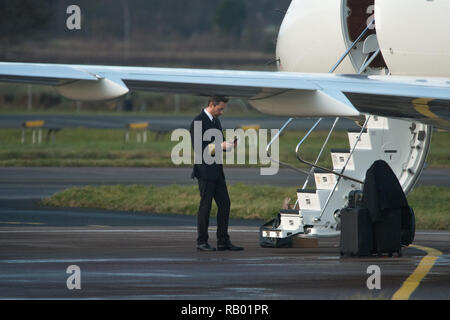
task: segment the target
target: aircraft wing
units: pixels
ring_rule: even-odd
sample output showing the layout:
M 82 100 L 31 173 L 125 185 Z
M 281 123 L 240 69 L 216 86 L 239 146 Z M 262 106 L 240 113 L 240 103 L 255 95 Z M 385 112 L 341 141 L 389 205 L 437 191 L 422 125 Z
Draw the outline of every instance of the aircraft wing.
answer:
M 450 79 L 445 78 L 389 76 L 370 76 L 276 72 L 216 70 L 101 66 L 14 63 L 0 63 L 0 82 L 52 85 L 64 96 L 78 100 L 101 100 L 117 98 L 132 90 L 177 93 L 205 96 L 222 95 L 247 99 L 258 109 L 267 114 L 297 117 L 317 117 L 356 116 L 364 113 L 382 116 L 412 119 L 446 129 L 450 129 Z

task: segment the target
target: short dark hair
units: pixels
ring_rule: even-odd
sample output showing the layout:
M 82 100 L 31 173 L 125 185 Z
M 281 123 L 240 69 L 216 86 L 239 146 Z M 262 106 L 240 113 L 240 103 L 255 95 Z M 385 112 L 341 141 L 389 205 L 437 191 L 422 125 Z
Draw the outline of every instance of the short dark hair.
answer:
M 216 96 L 212 96 L 209 98 L 208 105 L 212 103 L 215 107 L 216 106 L 222 102 L 227 103 L 229 102 L 229 98 L 228 98 L 224 96 L 220 96 L 214 95 Z

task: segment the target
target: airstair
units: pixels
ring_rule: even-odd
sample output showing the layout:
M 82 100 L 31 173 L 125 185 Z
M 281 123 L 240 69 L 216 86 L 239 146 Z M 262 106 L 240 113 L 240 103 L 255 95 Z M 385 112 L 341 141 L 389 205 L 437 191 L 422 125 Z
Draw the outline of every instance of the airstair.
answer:
M 349 193 L 353 190 L 362 190 L 366 172 L 375 161 L 380 159 L 385 161 L 390 165 L 400 182 L 406 194 L 413 189 L 423 169 L 431 141 L 432 132 L 429 126 L 412 122 L 368 115 L 365 123 L 360 131 L 348 130 L 349 149 L 331 149 L 332 169 L 323 168 L 315 164 L 304 161 L 301 157 L 301 143 L 296 149 L 297 159 L 312 166 L 311 175 L 314 179 L 297 190 L 297 197 L 298 211 L 280 212 L 280 224 L 275 228 L 264 230 L 262 236 L 272 238 L 284 238 L 295 235 L 299 235 L 311 237 L 338 236 L 340 228 L 339 211 L 347 205 Z M 314 187 L 308 187 L 311 183 Z
M 331 149 L 332 169 L 322 167 L 318 165 L 320 159 L 337 123 L 340 119 L 336 119 L 315 162 L 304 161 L 301 147 L 323 119 L 318 120 L 307 134 L 301 140 L 295 150 L 296 155 L 299 162 L 310 167 L 305 184 L 297 190 L 297 200 L 298 210 L 281 210 L 279 214 L 279 225 L 266 228 L 262 230 L 262 237 L 273 238 L 284 238 L 296 235 L 303 237 L 319 237 L 336 236 L 340 234 L 340 222 L 339 213 L 341 209 L 347 206 L 349 193 L 354 190 L 363 190 L 366 172 L 376 160 L 385 160 L 393 170 L 406 194 L 413 189 L 424 167 L 431 143 L 432 127 L 427 125 L 398 119 L 381 117 L 372 115 L 365 115 L 359 122 L 360 130 L 348 130 L 348 149 Z M 333 73 L 354 48 L 360 47 L 362 55 L 357 66 L 358 74 L 373 74 L 369 68 L 370 64 L 380 52 L 375 35 L 364 37 L 371 27 L 373 21 L 355 41 L 329 72 Z M 269 157 L 270 146 L 295 119 L 290 118 L 271 142 L 267 149 Z M 281 164 L 292 168 L 292 166 L 277 160 Z M 306 172 L 297 167 L 298 172 Z

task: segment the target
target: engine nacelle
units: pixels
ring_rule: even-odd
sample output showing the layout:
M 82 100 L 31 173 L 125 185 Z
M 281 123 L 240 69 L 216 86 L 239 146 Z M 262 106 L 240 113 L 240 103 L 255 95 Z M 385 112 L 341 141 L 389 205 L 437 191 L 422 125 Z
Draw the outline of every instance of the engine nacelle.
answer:
M 81 80 L 57 86 L 54 87 L 61 95 L 69 99 L 80 101 L 92 102 L 110 100 L 115 99 L 127 94 L 129 90 L 123 82 L 116 82 L 105 78 L 101 78 L 98 80 Z

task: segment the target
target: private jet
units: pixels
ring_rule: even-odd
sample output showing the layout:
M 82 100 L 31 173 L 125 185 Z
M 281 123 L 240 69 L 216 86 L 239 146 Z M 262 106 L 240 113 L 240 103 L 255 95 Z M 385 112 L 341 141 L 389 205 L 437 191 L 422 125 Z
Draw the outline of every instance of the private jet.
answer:
M 319 237 L 339 235 L 339 218 L 335 213 L 347 205 L 349 192 L 363 188 L 366 171 L 378 159 L 386 161 L 395 173 L 406 195 L 413 189 L 424 167 L 432 137 L 433 128 L 449 130 L 450 100 L 450 0 L 293 0 L 284 17 L 277 40 L 276 59 L 278 72 L 242 71 L 49 64 L 15 63 L 0 63 L 0 82 L 53 86 L 62 96 L 79 101 L 101 101 L 121 97 L 134 90 L 207 96 L 218 95 L 247 99 L 257 110 L 269 115 L 288 117 L 288 121 L 282 126 L 280 133 L 298 118 L 307 117 L 319 119 L 306 136 L 301 138 L 295 150 L 298 160 L 311 168 L 306 184 L 297 191 L 299 210 L 282 213 L 278 227 L 264 231 L 263 237 L 284 238 L 294 235 Z M 349 149 L 331 149 L 333 168 L 325 168 L 303 159 L 302 145 L 322 120 L 330 117 L 335 118 L 334 124 L 330 129 L 330 137 L 336 123 L 343 118 L 354 119 L 360 126 L 360 130 L 349 130 L 348 135 Z

